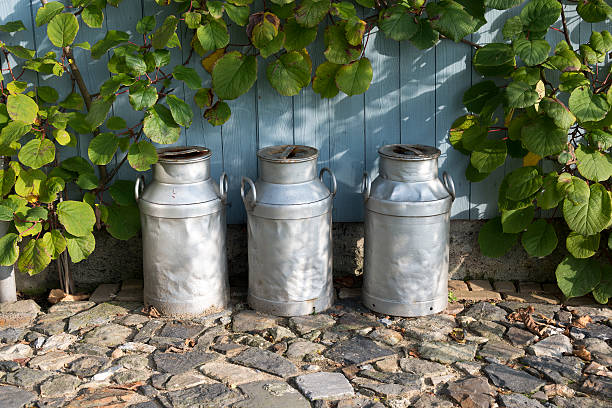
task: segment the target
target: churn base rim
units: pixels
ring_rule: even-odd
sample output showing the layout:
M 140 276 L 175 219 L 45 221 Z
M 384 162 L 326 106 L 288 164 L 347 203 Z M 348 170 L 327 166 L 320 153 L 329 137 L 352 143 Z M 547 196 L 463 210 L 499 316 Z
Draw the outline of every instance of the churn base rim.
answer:
M 376 297 L 363 292 L 362 295 L 362 303 L 369 309 L 375 312 L 387 315 L 406 317 L 416 317 L 430 315 L 438 313 L 446 309 L 448 302 L 448 296 L 444 295 L 430 300 L 405 303 Z

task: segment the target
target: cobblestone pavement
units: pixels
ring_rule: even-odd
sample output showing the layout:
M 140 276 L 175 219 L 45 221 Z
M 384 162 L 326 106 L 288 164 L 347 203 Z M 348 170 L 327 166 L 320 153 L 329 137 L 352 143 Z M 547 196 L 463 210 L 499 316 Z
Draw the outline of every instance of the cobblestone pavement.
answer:
M 560 306 L 554 295 L 545 293 L 543 286 L 494 282 L 494 288 L 486 281 L 450 282 L 454 295 L 465 300 L 451 303 L 445 313 L 421 318 L 400 318 L 371 314 L 359 304 L 359 289 L 340 288 L 335 306 L 326 313 L 292 318 L 282 318 L 256 313 L 245 306 L 245 290 L 233 290 L 231 311 L 178 321 L 143 314 L 141 282 L 100 286 L 88 301 L 59 303 L 43 310 L 33 299 L 0 305 L 0 408 L 43 407 L 132 407 L 136 408 L 181 407 L 299 408 L 306 407 L 358 408 L 445 407 L 612 407 L 612 310 L 607 306 Z

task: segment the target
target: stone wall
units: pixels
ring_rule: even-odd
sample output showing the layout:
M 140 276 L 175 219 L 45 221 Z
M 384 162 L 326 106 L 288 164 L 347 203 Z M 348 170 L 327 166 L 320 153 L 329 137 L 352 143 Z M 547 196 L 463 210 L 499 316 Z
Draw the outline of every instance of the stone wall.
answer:
M 478 232 L 483 222 L 473 221 L 453 220 L 451 224 L 450 255 L 449 277 L 453 279 L 483 279 L 533 281 L 545 282 L 554 280 L 554 269 L 564 253 L 559 247 L 553 255 L 543 259 L 529 258 L 519 245 L 502 258 L 488 258 L 481 255 L 478 246 Z M 119 241 L 100 231 L 96 236 L 96 250 L 88 259 L 73 265 L 73 273 L 78 286 L 84 290 L 92 290 L 97 284 L 117 282 L 127 279 L 142 277 L 142 247 L 140 237 L 127 241 Z M 354 274 L 361 275 L 363 268 L 363 223 L 335 223 L 333 232 L 334 244 L 334 273 L 338 275 Z M 228 225 L 228 243 L 229 273 L 234 281 L 244 281 L 248 270 L 247 251 L 247 234 L 245 225 Z M 50 288 L 58 287 L 55 265 L 53 262 L 50 268 L 38 275 L 31 277 L 17 272 L 17 285 L 20 291 L 37 292 Z

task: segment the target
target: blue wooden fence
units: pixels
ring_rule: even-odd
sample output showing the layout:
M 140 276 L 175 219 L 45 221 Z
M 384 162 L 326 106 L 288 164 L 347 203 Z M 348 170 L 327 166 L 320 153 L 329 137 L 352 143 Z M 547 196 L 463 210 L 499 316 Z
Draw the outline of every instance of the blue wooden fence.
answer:
M 464 91 L 482 78 L 471 68 L 472 48 L 464 44 L 443 40 L 433 49 L 421 51 L 410 45 L 387 40 L 382 33 L 374 33 L 368 42 L 366 54 L 373 63 L 374 78 L 369 90 L 363 95 L 351 97 L 339 96 L 330 100 L 321 98 L 309 88 L 294 97 L 279 96 L 265 78 L 263 60 L 259 62 L 259 81 L 247 94 L 230 103 L 233 116 L 223 127 L 213 127 L 197 113 L 191 126 L 182 133 L 178 145 L 204 145 L 213 150 L 212 165 L 213 176 L 225 171 L 231 176 L 229 221 L 235 223 L 244 222 L 246 216 L 239 195 L 239 180 L 244 175 L 255 178 L 257 174 L 256 150 L 269 145 L 294 143 L 314 146 L 320 150 L 319 164 L 332 168 L 339 182 L 333 217 L 335 221 L 361 221 L 363 214 L 359 189 L 363 172 L 375 173 L 378 146 L 391 143 L 419 143 L 437 146 L 442 152 L 439 166 L 453 176 L 458 197 L 453 206 L 453 218 L 476 219 L 489 218 L 496 213 L 497 189 L 505 173 L 520 165 L 520 161 L 509 162 L 481 183 L 470 183 L 465 179 L 464 172 L 469 159 L 451 147 L 448 140 L 448 131 L 454 120 L 465 112 L 461 100 Z M 0 24 L 21 19 L 28 29 L 0 39 L 11 44 L 19 44 L 36 50 L 38 57 L 53 49 L 44 30 L 33 23 L 41 0 L 0 0 Z M 83 23 L 76 41 L 94 43 L 104 37 L 105 30 L 112 29 L 134 32 L 135 24 L 142 16 L 162 9 L 151 0 L 124 0 L 120 8 L 106 7 L 104 30 L 90 30 Z M 108 56 L 93 61 L 87 52 L 76 48 L 75 56 L 90 90 L 97 90 L 102 82 L 108 78 L 106 67 Z M 481 44 L 502 40 L 501 29 L 506 19 L 518 11 L 514 10 L 503 12 L 492 10 L 487 13 L 487 23 L 470 40 Z M 606 23 L 578 25 L 576 12 L 571 10 L 567 13 L 573 41 L 588 41 L 592 29 L 606 29 Z M 140 115 L 132 110 L 125 95 L 121 95 L 114 104 L 114 112 L 134 124 L 141 120 Z M 323 46 L 320 32 L 318 38 L 310 48 L 314 66 L 320 64 Z M 70 92 L 70 83 L 67 77 L 53 82 L 62 97 Z M 76 151 L 85 158 L 90 137 L 81 136 Z M 174 91 L 187 101 L 193 101 L 194 91 L 181 86 Z M 198 59 L 194 58 L 189 65 L 201 72 L 205 85 L 211 78 L 201 67 Z M 173 63 L 187 59 L 187 50 L 173 51 Z M 121 178 L 134 178 L 136 173 L 127 167 L 120 172 Z M 33 84 L 45 80 L 31 74 L 26 79 Z M 550 40 L 557 41 L 563 39 L 560 33 L 551 31 Z M 74 149 L 63 149 L 62 155 L 74 154 Z M 189 42 L 186 33 L 181 33 L 183 43 Z

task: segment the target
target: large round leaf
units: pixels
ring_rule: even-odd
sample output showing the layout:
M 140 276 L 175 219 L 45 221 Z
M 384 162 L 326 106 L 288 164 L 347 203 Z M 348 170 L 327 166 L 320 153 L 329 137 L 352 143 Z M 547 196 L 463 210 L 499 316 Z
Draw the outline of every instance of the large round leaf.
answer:
M 504 10 L 518 6 L 524 1 L 522 0 L 485 0 L 485 2 L 484 2 L 487 7 L 500 10 Z
M 576 258 L 588 258 L 596 254 L 600 243 L 600 233 L 585 236 L 573 231 L 566 237 L 566 247 L 570 254 Z
M 491 43 L 479 48 L 474 55 L 473 64 L 475 69 L 481 74 L 487 76 L 506 76 L 512 73 L 516 64 L 514 51 L 510 45 L 499 43 Z
M 18 121 L 26 125 L 33 124 L 36 120 L 39 109 L 35 101 L 27 95 L 20 94 L 8 95 L 6 108 L 10 117 L 13 121 Z
M 470 162 L 480 173 L 489 173 L 504 164 L 507 154 L 507 147 L 505 142 L 501 140 L 493 140 L 487 139 L 476 146 L 470 157 Z
M 51 261 L 51 256 L 47 251 L 44 243 L 42 239 L 36 239 L 32 238 L 24 247 L 19 257 L 18 263 L 18 267 L 21 272 L 27 273 L 30 275 L 34 275 L 42 272 Z
M 591 121 L 598 121 L 604 118 L 610 108 L 605 96 L 598 94 L 594 96 L 590 88 L 591 87 L 581 86 L 572 91 L 569 100 L 569 107 L 573 114 L 582 122 Z
M 99 165 L 103 165 L 107 164 L 111 161 L 115 154 L 119 144 L 119 140 L 115 134 L 111 133 L 102 133 L 92 139 L 88 148 L 88 155 L 93 164 Z
M 311 65 L 304 55 L 296 51 L 292 51 L 282 55 L 278 58 L 269 64 L 266 70 L 267 77 L 271 85 L 276 89 L 279 94 L 286 96 L 290 96 L 297 95 L 301 89 L 305 87 L 310 83 Z
M 593 291 L 593 296 L 595 300 L 602 304 L 607 304 L 609 300 L 612 296 L 612 265 L 608 264 L 603 264 L 605 265 L 601 265 L 601 280 L 599 284 Z
M 166 97 L 166 101 L 170 109 L 171 115 L 175 122 L 180 125 L 186 127 L 190 127 L 193 117 L 193 112 L 190 106 L 186 102 L 174 95 L 169 95 Z
M 481 253 L 486 256 L 491 257 L 500 257 L 509 251 L 515 244 L 518 238 L 518 234 L 512 234 L 504 233 L 503 231 L 500 217 L 492 218 L 484 224 L 479 233 L 478 240 Z
M 539 190 L 543 183 L 543 179 L 536 167 L 531 166 L 529 167 L 522 167 L 513 171 L 506 176 L 505 179 L 507 183 L 507 188 L 505 194 L 506 197 L 511 200 L 517 201 L 529 198 Z
M 595 23 L 603 21 L 610 17 L 612 14 L 612 8 L 603 0 L 589 0 L 587 1 L 581 1 L 577 3 L 577 11 L 580 17 L 582 17 L 586 22 Z
M 315 92 L 321 95 L 321 98 L 333 98 L 338 94 L 339 90 L 336 84 L 335 78 L 337 73 L 341 66 L 327 61 L 317 67 L 312 87 Z
M 561 4 L 556 0 L 530 0 L 521 11 L 520 16 L 522 22 L 529 30 L 536 31 L 544 31 L 557 21 L 561 13 Z
M 479 23 L 478 19 L 473 17 L 463 5 L 452 0 L 442 0 L 437 2 L 427 2 L 426 8 L 428 17 L 430 18 L 433 28 L 454 41 L 458 42 L 467 35 L 475 31 Z
M 549 255 L 556 248 L 558 241 L 554 227 L 543 219 L 538 219 L 528 227 L 521 237 L 521 242 L 524 248 L 530 256 L 537 257 L 541 257 Z
M 577 167 L 581 175 L 590 180 L 595 181 L 605 181 L 612 177 L 612 155 L 583 145 L 579 145 L 575 152 L 577 160 Z
M 39 27 L 50 22 L 55 16 L 63 12 L 65 5 L 57 1 L 49 1 L 37 10 L 35 21 L 37 26 Z
M 480 82 L 474 85 L 465 92 L 463 96 L 463 103 L 469 111 L 477 114 L 481 112 L 485 106 L 489 104 L 500 92 L 500 91 L 496 84 L 492 81 L 489 80 Z
M 85 236 L 91 232 L 96 221 L 96 217 L 92 208 L 89 204 L 78 201 L 63 201 L 57 205 L 57 213 L 59 220 L 68 232 L 69 233 L 75 236 Z
M 517 233 L 521 232 L 530 225 L 533 219 L 535 212 L 535 207 L 531 205 L 520 209 L 512 210 L 506 210 L 502 211 L 501 219 L 503 232 L 508 233 Z
M 326 28 L 324 38 L 326 47 L 324 54 L 328 61 L 337 64 L 348 64 L 356 60 L 361 56 L 362 50 L 361 44 L 354 46 L 349 44 L 347 38 L 346 40 L 344 25 L 340 24 L 336 25 L 331 25 Z
M 543 98 L 539 103 L 540 108 L 543 109 L 547 116 L 551 118 L 556 126 L 561 129 L 568 129 L 576 122 L 576 118 L 569 109 L 558 100 L 550 98 Z
M 72 261 L 76 263 L 88 257 L 92 253 L 95 248 L 95 239 L 92 233 L 88 233 L 81 237 L 74 236 L 69 234 L 66 235 L 67 246 L 68 252 Z
M 155 148 L 150 142 L 144 141 L 140 141 L 132 144 L 129 148 L 128 153 L 128 161 L 132 168 L 138 171 L 146 171 L 150 169 L 150 166 L 158 161 L 158 157 L 157 152 Z
M 380 29 L 384 32 L 386 36 L 396 41 L 401 41 L 409 39 L 417 33 L 418 25 L 415 15 L 402 6 L 394 6 L 381 13 L 378 23 Z
M 107 208 L 108 212 L 105 222 L 108 232 L 115 238 L 122 240 L 127 240 L 137 235 L 140 230 L 140 216 L 138 207 L 134 205 L 130 206 L 121 206 L 114 204 Z
M 339 68 L 335 78 L 337 87 L 349 96 L 365 93 L 370 85 L 373 75 L 372 67 L 369 59 L 364 57 L 359 60 Z
M 521 139 L 525 147 L 530 151 L 542 157 L 559 153 L 567 146 L 567 131 L 556 127 L 552 119 L 545 116 L 539 116 L 539 118 L 524 126 L 521 131 Z
M 538 101 L 539 95 L 529 84 L 519 81 L 512 82 L 506 87 L 504 95 L 507 106 L 511 108 L 526 108 L 533 105 Z
M 58 47 L 63 47 L 71 45 L 76 37 L 79 29 L 79 24 L 77 18 L 71 13 L 62 13 L 55 16 L 49 23 L 47 27 L 47 35 L 52 44 Z
M 296 21 L 301 25 L 305 27 L 314 27 L 318 25 L 328 13 L 331 5 L 330 0 L 304 0 L 296 11 L 295 14 Z
M 56 259 L 66 248 L 66 240 L 59 230 L 51 230 L 50 232 L 46 232 L 42 239 L 42 242 L 45 249 L 48 252 L 52 259 Z
M 257 59 L 253 56 L 246 56 L 237 51 L 233 51 L 226 54 L 218 60 L 213 69 L 212 78 L 213 88 L 216 95 L 221 99 L 228 100 L 235 99 L 247 92 L 253 85 L 257 78 Z
M 230 118 L 231 114 L 231 110 L 228 104 L 222 101 L 217 101 L 215 104 L 204 112 L 204 116 L 212 126 L 219 126 L 224 124 Z
M 19 248 L 17 244 L 19 237 L 16 233 L 9 233 L 0 238 L 0 265 L 7 266 L 13 265 L 17 260 L 19 253 Z
M 55 146 L 53 142 L 48 139 L 32 139 L 20 149 L 18 157 L 20 162 L 34 169 L 38 169 L 46 164 L 51 163 L 55 158 Z
M 176 142 L 180 136 L 180 127 L 174 120 L 170 111 L 162 105 L 156 104 L 148 111 L 143 124 L 143 130 L 146 136 L 150 138 L 154 142 L 162 144 L 171 144 Z
M 223 48 L 228 44 L 230 39 L 225 22 L 221 19 L 210 19 L 210 21 L 205 24 L 198 27 L 196 34 L 202 48 L 206 51 L 211 51 Z
M 514 47 L 517 54 L 523 61 L 526 65 L 531 66 L 543 63 L 548 57 L 551 47 L 548 41 L 539 39 L 530 40 L 525 38 L 519 38 L 514 43 Z
M 556 275 L 558 286 L 567 298 L 583 296 L 592 291 L 599 283 L 601 279 L 601 269 L 599 264 L 591 258 L 587 259 L 579 259 L 569 256 L 564 259 L 558 266 L 556 270 Z
M 317 29 L 304 27 L 297 23 L 294 18 L 289 18 L 284 25 L 283 29 L 286 36 L 284 46 L 287 51 L 300 51 L 315 40 L 317 35 Z
M 589 187 L 586 182 L 579 180 L 573 181 L 574 191 L 565 198 L 563 206 L 563 211 L 564 217 L 569 227 L 573 230 L 584 235 L 592 235 L 602 231 L 609 224 L 612 217 L 612 205 L 610 195 L 603 185 L 596 183 Z

